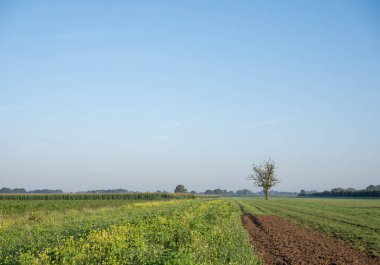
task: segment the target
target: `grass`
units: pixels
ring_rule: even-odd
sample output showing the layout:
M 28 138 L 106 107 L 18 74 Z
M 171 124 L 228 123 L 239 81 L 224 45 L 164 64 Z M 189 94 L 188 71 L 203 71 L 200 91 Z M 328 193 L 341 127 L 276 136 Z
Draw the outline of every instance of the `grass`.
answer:
M 187 200 L 153 201 L 146 202 L 126 201 L 104 201 L 99 204 L 89 201 L 56 201 L 57 205 L 50 201 L 12 201 L 14 207 L 1 201 L 0 207 L 3 211 L 3 225 L 0 229 L 0 264 L 260 264 L 259 260 L 252 250 L 248 236 L 241 223 L 239 206 L 231 200 L 207 199 L 193 199 Z M 9 210 L 13 208 L 19 210 Z
M 237 199 L 243 209 L 256 215 L 277 215 L 285 217 L 311 229 L 324 233 L 336 239 L 344 241 L 361 250 L 366 251 L 376 256 L 380 256 L 380 199 L 327 199 L 305 198 L 272 198 L 268 201 L 257 198 Z

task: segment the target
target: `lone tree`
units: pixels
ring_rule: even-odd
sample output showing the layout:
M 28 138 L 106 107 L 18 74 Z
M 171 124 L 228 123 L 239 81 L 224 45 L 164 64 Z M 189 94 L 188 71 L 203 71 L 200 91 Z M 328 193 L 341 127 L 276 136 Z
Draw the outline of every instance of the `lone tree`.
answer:
M 269 160 L 264 162 L 260 165 L 257 165 L 253 164 L 253 174 L 251 174 L 248 178 L 249 180 L 253 180 L 255 185 L 263 188 L 263 191 L 265 195 L 265 199 L 268 200 L 269 196 L 269 190 L 278 183 L 279 183 L 279 179 L 276 177 L 275 172 L 276 169 L 275 162 L 270 159 L 267 159 Z
M 187 193 L 187 190 L 184 185 L 177 185 L 174 191 L 176 193 Z

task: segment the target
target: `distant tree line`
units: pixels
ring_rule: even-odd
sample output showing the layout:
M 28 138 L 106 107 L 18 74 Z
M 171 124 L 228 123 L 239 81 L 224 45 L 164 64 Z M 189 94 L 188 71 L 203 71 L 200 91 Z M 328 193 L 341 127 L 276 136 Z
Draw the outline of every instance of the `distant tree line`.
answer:
M 235 192 L 233 191 L 229 191 L 220 189 L 216 189 L 212 190 L 209 189 L 205 191 L 204 194 L 211 195 L 216 195 L 228 197 L 232 197 L 237 196 L 241 197 L 248 196 L 252 196 L 257 195 L 257 194 L 247 189 L 239 190 Z
M 212 190 L 209 189 L 203 192 L 197 192 L 193 190 L 189 193 L 193 194 L 197 194 L 214 195 L 229 197 L 240 196 L 253 196 L 257 194 L 251 191 L 247 189 L 239 190 L 235 192 L 233 191 L 229 191 L 220 189 L 216 189 Z M 174 190 L 174 193 L 186 193 L 188 192 L 184 185 L 180 184 L 179 186 L 178 184 Z
M 39 189 L 27 191 L 23 188 L 18 188 L 12 189 L 5 187 L 4 187 L 0 189 L 0 194 L 59 194 L 63 193 L 63 191 L 58 189 L 57 190 L 47 189 Z
M 12 189 L 4 187 L 0 189 L 0 194 L 61 194 L 65 193 L 61 190 L 59 189 L 54 190 L 50 189 L 39 189 L 27 191 L 23 188 L 18 188 Z M 111 194 L 130 193 L 141 193 L 137 191 L 127 191 L 129 190 L 118 188 L 120 189 L 107 189 L 91 190 L 75 192 L 73 193 L 78 194 Z M 159 191 L 156 192 L 159 193 L 169 193 L 165 191 L 162 191 L 164 192 Z
M 236 192 L 232 191 L 228 191 L 225 189 L 207 189 L 206 191 L 202 192 L 197 192 L 193 190 L 189 193 L 195 195 L 195 194 L 204 195 L 215 195 L 225 197 L 241 197 L 260 196 L 265 196 L 265 192 L 264 191 L 258 192 L 251 192 L 253 191 L 247 189 L 237 190 Z M 269 191 L 270 196 L 297 196 L 297 192 L 287 192 L 273 191 Z M 180 184 L 180 185 L 175 186 L 174 193 L 188 193 L 188 192 L 184 185 Z
M 380 197 L 380 185 L 370 185 L 365 189 L 361 190 L 357 190 L 353 188 L 349 188 L 345 189 L 341 188 L 334 188 L 330 191 L 326 191 L 328 190 L 322 192 L 310 191 L 301 190 L 298 196 L 323 197 Z
M 174 191 L 176 193 L 187 193 L 194 194 L 216 195 L 224 197 L 239 197 L 260 196 L 260 197 L 265 195 L 263 191 L 259 192 L 254 192 L 247 189 L 243 189 L 235 191 L 228 191 L 224 189 L 209 189 L 202 192 L 198 192 L 194 191 L 188 192 L 184 185 L 177 185 Z M 64 192 L 59 189 L 55 190 L 49 189 L 40 189 L 32 190 L 28 191 L 23 188 L 18 188 L 12 189 L 4 187 L 0 189 L 0 194 L 63 194 Z M 104 189 L 75 192 L 75 194 L 111 194 L 134 193 L 140 193 L 135 191 L 127 191 L 129 190 L 118 188 L 120 189 Z M 295 196 L 298 194 L 295 192 L 287 192 L 275 191 L 271 191 L 268 193 L 272 196 Z M 169 193 L 166 191 L 156 191 L 156 193 Z
M 218 189 L 211 190 L 209 189 L 204 192 L 201 192 L 200 194 L 217 195 L 225 197 L 243 197 L 256 196 L 260 196 L 261 197 L 266 195 L 263 191 L 258 192 L 254 192 L 250 190 L 246 189 L 239 190 L 235 191 L 237 192 Z M 269 191 L 270 196 L 297 196 L 297 192 L 291 192 L 273 191 Z

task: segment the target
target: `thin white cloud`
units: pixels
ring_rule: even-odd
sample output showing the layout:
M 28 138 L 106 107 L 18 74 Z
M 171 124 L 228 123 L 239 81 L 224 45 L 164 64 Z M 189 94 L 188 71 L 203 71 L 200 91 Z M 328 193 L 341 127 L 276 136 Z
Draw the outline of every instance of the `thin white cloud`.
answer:
M 150 140 L 140 141 L 132 142 L 127 144 L 126 146 L 128 147 L 146 145 L 151 145 L 160 143 L 168 141 L 171 137 L 172 136 L 178 133 L 177 131 L 169 133 L 160 135 L 159 135 Z
M 95 37 L 103 35 L 109 34 L 109 31 L 101 30 L 97 31 L 85 31 L 68 33 L 59 35 L 57 38 L 63 40 L 73 40 L 83 38 L 91 37 Z
M 43 116 L 35 118 L 24 123 L 25 125 L 29 125 L 42 123 L 49 122 L 57 120 L 66 118 L 71 120 L 86 121 L 93 121 L 99 119 L 103 119 L 111 117 L 116 117 L 121 115 L 118 113 L 114 113 L 98 115 L 89 115 L 77 116 L 79 115 L 75 114 L 80 112 L 78 108 L 78 110 L 71 110 L 67 109 L 54 114 L 48 115 Z
M 94 115 L 92 116 L 85 116 L 77 117 L 76 119 L 80 121 L 93 121 L 98 119 L 101 117 L 98 115 Z
M 263 121 L 250 124 L 243 126 L 242 128 L 246 129 L 249 128 L 261 126 L 275 123 L 280 122 L 282 121 L 291 119 L 297 116 L 298 115 L 288 115 L 290 116 L 286 116 L 274 119 L 271 119 Z
M 221 115 L 222 111 L 220 110 L 214 110 L 203 114 L 202 116 L 201 114 L 201 118 L 210 119 L 212 119 L 218 116 L 219 115 Z
M 0 112 L 12 111 L 25 109 L 27 107 L 20 105 L 16 105 L 14 106 L 0 106 Z
M 160 128 L 167 130 L 173 130 L 177 129 L 181 126 L 182 122 L 180 121 L 163 121 L 165 122 L 160 122 L 159 127 L 160 125 Z
M 25 144 L 18 146 L 16 153 L 16 155 L 22 156 L 24 155 L 28 155 L 41 148 L 47 145 L 49 143 L 45 142 L 37 142 L 35 143 L 31 143 Z
M 25 122 L 25 125 L 29 125 L 33 124 L 46 122 L 56 120 L 60 118 L 63 114 L 61 113 L 57 113 L 55 114 L 44 116 Z

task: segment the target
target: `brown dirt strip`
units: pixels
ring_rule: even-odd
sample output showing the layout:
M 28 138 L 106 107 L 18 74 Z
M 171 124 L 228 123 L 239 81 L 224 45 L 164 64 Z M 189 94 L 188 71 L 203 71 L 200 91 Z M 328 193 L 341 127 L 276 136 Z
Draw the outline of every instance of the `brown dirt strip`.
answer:
M 343 243 L 321 234 L 314 231 L 308 230 L 286 219 L 276 216 L 254 216 L 249 213 L 242 214 L 242 221 L 250 235 L 251 241 L 254 246 L 256 253 L 262 257 L 264 264 L 273 264 L 277 265 L 294 264 L 316 265 L 325 264 L 342 264 L 380 265 L 380 257 L 375 257 L 355 249 Z

